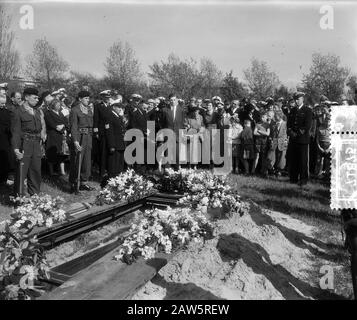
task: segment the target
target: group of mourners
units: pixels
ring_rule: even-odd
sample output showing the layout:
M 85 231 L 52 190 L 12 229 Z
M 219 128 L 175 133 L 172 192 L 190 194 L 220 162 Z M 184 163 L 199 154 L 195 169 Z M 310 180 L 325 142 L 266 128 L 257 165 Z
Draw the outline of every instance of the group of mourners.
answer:
M 65 89 L 59 89 L 53 92 L 45 91 L 40 94 L 37 88 L 28 85 L 22 92 L 12 92 L 8 97 L 7 84 L 0 84 L 0 183 L 6 183 L 12 170 L 15 174 L 14 182 L 15 194 L 25 194 L 24 181 L 27 180 L 27 192 L 31 195 L 40 191 L 42 159 L 46 160 L 48 172 L 50 176 L 66 175 L 66 170 L 69 166 L 69 181 L 72 193 L 93 188 L 87 183 L 92 175 L 92 168 L 97 168 L 102 184 L 109 178 L 117 175 L 128 167 L 124 157 L 125 148 L 131 143 L 124 140 L 125 132 L 130 129 L 138 129 L 144 136 L 143 142 L 146 151 L 150 132 L 149 121 L 155 124 L 155 134 L 162 129 L 170 129 L 178 136 L 181 130 L 190 137 L 186 153 L 187 165 L 195 168 L 203 167 L 201 147 L 202 139 L 215 129 L 222 133 L 217 147 L 221 156 L 227 141 L 233 145 L 231 154 L 233 173 L 258 174 L 265 176 L 288 174 L 292 183 L 306 184 L 310 174 L 320 177 L 329 176 L 330 142 L 328 133 L 329 109 L 330 101 L 323 95 L 320 102 L 312 107 L 304 103 L 304 93 L 298 91 L 289 99 L 279 98 L 275 100 L 269 96 L 264 102 L 245 98 L 225 102 L 218 96 L 208 99 L 193 98 L 186 104 L 174 94 L 145 101 L 139 94 L 132 94 L 126 103 L 117 90 L 103 90 L 95 99 L 87 86 L 80 91 L 74 101 L 70 102 Z M 155 163 L 147 163 L 146 152 L 144 164 L 133 166 L 142 170 L 161 170 L 165 164 L 156 159 Z M 183 156 L 177 141 L 175 168 L 181 167 L 178 155 Z M 211 160 L 207 166 L 212 169 L 216 164 Z M 156 148 L 161 144 L 155 140 Z M 222 132 L 229 133 L 225 137 Z

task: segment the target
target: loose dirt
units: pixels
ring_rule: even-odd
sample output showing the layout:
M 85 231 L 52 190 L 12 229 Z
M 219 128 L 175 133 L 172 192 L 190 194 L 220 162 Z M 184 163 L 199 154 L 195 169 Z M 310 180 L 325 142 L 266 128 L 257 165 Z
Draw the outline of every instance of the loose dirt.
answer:
M 214 239 L 207 241 L 203 244 L 192 243 L 185 249 L 180 251 L 159 271 L 158 275 L 138 291 L 131 299 L 135 300 L 166 299 L 172 300 L 177 299 L 200 299 L 204 300 L 219 299 L 342 299 L 348 298 L 352 292 L 350 286 L 347 290 L 339 288 L 336 279 L 348 277 L 348 268 L 340 262 L 335 262 L 336 258 L 331 249 L 337 246 L 336 241 L 320 240 L 315 236 L 318 232 L 317 227 L 311 226 L 298 220 L 281 213 L 263 209 L 255 204 L 251 204 L 250 213 L 240 217 L 236 215 L 229 219 L 215 221 L 216 227 L 216 233 Z M 335 286 L 333 290 L 322 289 L 321 285 L 324 274 L 320 272 L 324 267 L 333 271 L 335 276 L 331 283 Z

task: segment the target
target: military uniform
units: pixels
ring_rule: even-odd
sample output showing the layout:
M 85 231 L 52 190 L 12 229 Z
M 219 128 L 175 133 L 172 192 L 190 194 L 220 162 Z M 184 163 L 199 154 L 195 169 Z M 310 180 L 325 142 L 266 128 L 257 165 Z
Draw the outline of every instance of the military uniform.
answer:
M 81 183 L 88 181 L 91 174 L 91 157 L 92 141 L 93 119 L 93 111 L 90 107 L 86 107 L 80 103 L 72 107 L 70 114 L 69 121 L 72 140 L 70 146 L 70 168 L 69 181 L 73 187 L 77 180 L 79 164 L 79 155 L 74 143 L 78 141 L 82 149 L 81 152 L 81 172 L 80 177 Z
M 108 171 L 109 177 L 114 177 L 121 173 L 124 169 L 124 159 L 125 143 L 124 139 L 125 131 L 125 123 L 123 118 L 119 115 L 112 109 L 108 115 L 107 122 L 105 125 L 105 130 L 107 143 L 108 161 Z
M 11 130 L 10 126 L 11 122 L 11 112 L 4 106 L 0 106 L 0 183 L 3 183 L 7 181 L 7 178 L 11 168 L 11 139 L 10 141 L 11 135 Z
M 97 160 L 99 167 L 100 176 L 103 177 L 108 169 L 107 140 L 105 130 L 105 124 L 107 120 L 109 111 L 109 106 L 104 102 L 102 101 L 94 106 L 93 125 L 94 130 L 96 134 L 98 134 L 98 156 Z
M 309 176 L 309 154 L 310 132 L 312 124 L 312 111 L 307 105 L 302 105 L 300 108 L 296 107 L 291 110 L 288 121 L 288 134 L 290 138 L 289 143 L 290 178 L 291 183 L 295 183 L 299 182 L 302 184 L 306 184 Z
M 41 166 L 42 150 L 41 145 L 46 133 L 42 110 L 31 108 L 26 102 L 14 111 L 11 123 L 12 143 L 12 151 L 17 149 L 21 152 L 23 152 L 23 157 L 21 161 L 17 161 L 16 177 L 14 187 L 15 194 L 23 195 L 24 191 L 20 192 L 20 188 L 23 184 L 25 178 L 27 178 L 27 188 L 30 195 L 36 194 L 40 192 L 41 176 Z M 22 177 L 20 177 L 20 172 L 21 164 L 22 162 Z

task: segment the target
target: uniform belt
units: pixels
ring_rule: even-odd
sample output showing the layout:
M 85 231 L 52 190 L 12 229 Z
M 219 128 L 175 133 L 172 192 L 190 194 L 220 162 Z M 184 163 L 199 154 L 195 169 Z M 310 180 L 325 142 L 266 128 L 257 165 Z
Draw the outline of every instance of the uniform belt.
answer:
M 40 140 L 41 138 L 41 134 L 39 133 L 24 133 L 23 136 L 24 139 L 33 140 Z
M 82 127 L 84 128 L 80 128 L 78 129 L 81 134 L 91 134 L 93 133 L 93 129 L 92 128 L 88 128 Z

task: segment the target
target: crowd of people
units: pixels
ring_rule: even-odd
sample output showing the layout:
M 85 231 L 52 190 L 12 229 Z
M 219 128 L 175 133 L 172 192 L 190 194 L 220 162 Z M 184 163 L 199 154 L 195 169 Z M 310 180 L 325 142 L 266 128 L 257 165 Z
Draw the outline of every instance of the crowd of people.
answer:
M 132 94 L 126 103 L 116 90 L 105 90 L 99 93 L 98 99 L 94 99 L 92 94 L 88 88 L 83 88 L 72 103 L 68 103 L 68 97 L 65 89 L 61 88 L 53 92 L 45 91 L 40 94 L 37 88 L 28 85 L 22 92 L 13 92 L 9 95 L 6 83 L 0 85 L 0 183 L 6 183 L 11 172 L 15 172 L 14 187 L 15 194 L 24 194 L 23 180 L 27 179 L 27 193 L 32 194 L 40 192 L 41 176 L 41 159 L 45 159 L 50 176 L 65 175 L 69 165 L 69 181 L 72 193 L 92 189 L 87 182 L 92 175 L 92 168 L 97 168 L 103 185 L 108 178 L 118 175 L 128 166 L 124 157 L 124 150 L 129 143 L 123 139 L 127 129 L 138 129 L 143 133 L 145 148 L 149 134 L 148 121 L 154 121 L 156 134 L 160 129 L 171 129 L 175 133 L 182 129 L 191 138 L 187 152 L 188 165 L 196 168 L 203 165 L 199 156 L 199 139 L 191 139 L 195 136 L 202 138 L 214 128 L 223 133 L 227 129 L 229 143 L 232 143 L 232 155 L 233 173 L 258 174 L 267 177 L 272 176 L 289 175 L 292 183 L 306 184 L 310 175 L 322 178 L 329 176 L 330 146 L 328 130 L 330 100 L 323 95 L 318 105 L 310 106 L 304 103 L 305 94 L 297 91 L 290 99 L 268 97 L 263 102 L 245 98 L 224 102 L 218 95 L 210 99 L 192 98 L 186 103 L 174 94 L 145 101 L 139 94 Z M 155 164 L 144 163 L 133 167 L 145 170 L 149 169 L 162 171 L 164 164 L 157 160 Z M 224 137 L 222 133 L 219 147 L 222 155 Z M 176 161 L 175 168 L 180 167 L 180 162 Z M 215 164 L 211 162 L 207 167 L 212 168 Z M 342 105 L 347 103 L 343 97 Z M 177 149 L 177 155 L 183 152 Z

